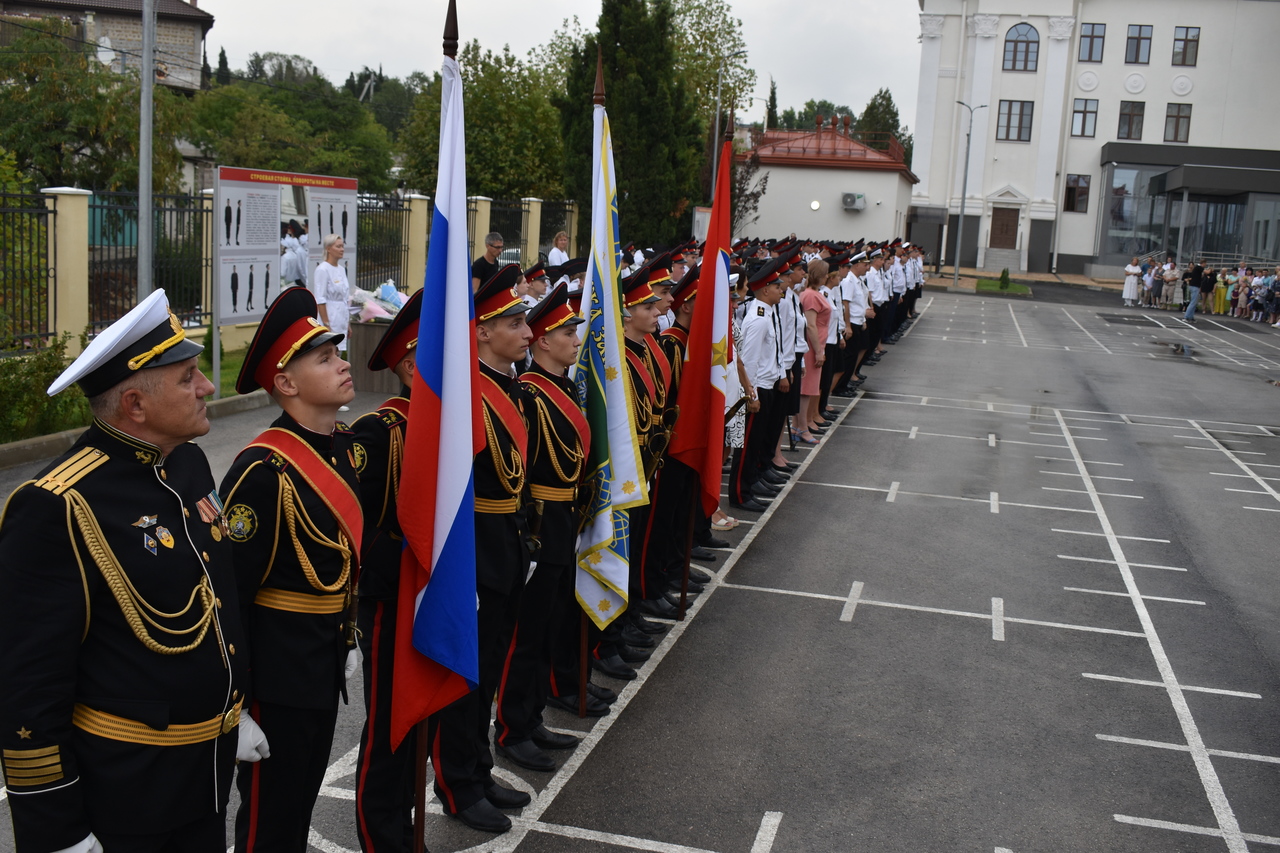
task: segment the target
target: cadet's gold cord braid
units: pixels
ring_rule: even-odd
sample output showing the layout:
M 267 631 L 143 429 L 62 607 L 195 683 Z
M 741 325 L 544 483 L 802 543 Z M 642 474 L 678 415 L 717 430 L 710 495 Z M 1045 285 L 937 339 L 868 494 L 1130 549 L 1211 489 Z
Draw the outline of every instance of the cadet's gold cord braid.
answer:
M 186 607 L 177 613 L 163 613 L 147 603 L 128 579 L 115 556 L 107 545 L 103 534 L 88 504 L 76 490 L 68 490 L 65 494 L 89 552 L 120 607 L 126 621 L 137 638 L 149 650 L 157 654 L 176 655 L 191 651 L 199 646 L 207 634 L 215 608 L 215 597 L 206 577 L 202 572 L 200 582 L 194 589 Z M 149 614 L 170 619 L 186 615 L 199 597 L 203 611 L 198 621 L 186 630 L 174 630 L 163 627 Z M 161 631 L 174 636 L 182 636 L 198 631 L 196 638 L 187 645 L 176 647 L 163 646 L 152 637 L 144 623 L 148 623 Z
M 483 407 L 483 417 L 488 447 L 497 473 L 505 491 L 509 494 L 518 497 L 523 490 L 525 479 L 525 471 L 523 461 L 517 449 L 513 447 L 508 460 L 501 451 L 493 425 L 487 404 Z
M 342 556 L 342 571 L 337 581 L 331 585 L 326 585 L 321 582 L 297 534 L 297 520 L 301 507 L 291 482 L 287 477 L 281 475 L 282 500 L 286 524 L 304 575 L 313 588 L 326 593 L 333 593 L 343 590 L 346 586 L 350 576 L 351 550 L 346 544 L 346 538 L 340 531 L 338 543 L 333 541 L 315 528 L 304 509 L 301 513 L 304 529 L 309 538 L 318 544 L 338 551 Z
M 575 435 L 571 446 L 562 441 L 553 426 L 550 416 L 548 405 L 542 397 L 538 395 L 535 399 L 538 412 L 539 425 L 543 434 L 550 437 L 548 444 L 548 454 L 554 470 L 563 483 L 577 483 L 581 473 L 585 455 Z M 572 474 L 566 474 L 559 461 L 560 456 L 556 451 L 557 446 L 564 456 L 573 463 L 574 467 Z
M 391 505 L 393 496 L 398 492 L 403 455 L 404 441 L 404 430 L 396 428 L 389 431 L 388 476 L 383 508 L 379 522 L 379 526 L 385 525 L 387 512 Z

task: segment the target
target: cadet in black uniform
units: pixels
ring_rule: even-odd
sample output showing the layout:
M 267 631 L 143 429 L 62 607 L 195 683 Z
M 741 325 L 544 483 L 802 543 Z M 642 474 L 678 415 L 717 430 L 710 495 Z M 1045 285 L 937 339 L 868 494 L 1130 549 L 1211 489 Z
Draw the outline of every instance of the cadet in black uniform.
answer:
M 67 452 L 11 494 L 0 522 L 0 744 L 17 851 L 225 851 L 225 813 L 237 747 L 248 660 L 236 600 L 229 539 L 209 464 L 193 440 L 210 430 L 203 398 L 215 390 L 196 365 L 201 346 L 187 340 L 161 289 L 154 292 L 96 338 L 49 389 L 50 396 L 77 382 L 90 400 L 95 420 Z
M 353 425 L 356 468 L 360 478 L 360 495 L 367 523 L 358 588 L 358 645 L 362 652 L 366 719 L 361 735 L 356 777 L 357 833 L 364 853 L 386 853 L 411 850 L 417 727 L 412 727 L 398 749 L 392 752 L 390 740 L 393 665 L 397 619 L 397 603 L 403 536 L 397 515 L 397 501 L 409 409 L 410 386 L 413 378 L 423 292 L 419 290 L 407 301 L 383 335 L 368 361 L 369 370 L 392 370 L 402 383 L 400 393 L 384 402 L 378 410 L 362 416 Z
M 478 367 L 474 380 L 478 384 L 487 445 L 475 456 L 474 469 L 477 606 L 480 687 L 429 717 L 429 735 L 436 792 L 445 811 L 475 829 L 498 833 L 510 830 L 510 820 L 497 809 L 521 807 L 530 801 L 529 795 L 499 785 L 492 777 L 493 758 L 488 736 L 491 701 L 499 685 L 503 661 L 511 640 L 530 557 L 523 496 L 525 485 L 526 420 L 511 396 L 512 365 L 524 359 L 532 335 L 524 318 L 528 307 L 514 288 L 522 275 L 518 264 L 502 266 L 474 295 Z
M 541 722 L 550 684 L 554 640 L 564 635 L 552 630 L 566 619 L 566 610 L 579 611 L 574 594 L 577 558 L 576 545 L 582 499 L 579 490 L 590 445 L 590 429 L 582 413 L 576 385 L 568 379 L 567 370 L 577 361 L 580 344 L 576 327 L 585 321 L 568 305 L 568 285 L 560 284 L 530 311 L 528 319 L 532 334 L 532 364 L 517 381 L 514 391 L 530 425 L 527 459 L 528 496 L 540 510 L 539 543 L 536 568 L 524 588 L 514 639 L 508 651 L 497 697 L 494 744 L 498 754 L 527 769 L 548 772 L 556 769 L 556 763 L 543 749 L 568 749 L 579 741 L 573 736 L 550 732 Z
M 235 827 L 237 853 L 306 850 L 312 810 L 328 764 L 340 696 L 358 664 L 354 626 L 349 612 L 363 533 L 351 433 L 335 416 L 354 395 L 348 363 L 339 356 L 336 345 L 343 338 L 318 322 L 314 297 L 307 288 L 288 288 L 268 309 L 251 343 L 235 388 L 243 395 L 263 386 L 285 412 L 235 459 L 223 482 L 241 609 L 250 640 L 252 717 L 270 744 L 271 756 L 249 767 L 241 766 L 237 781 L 241 799 Z

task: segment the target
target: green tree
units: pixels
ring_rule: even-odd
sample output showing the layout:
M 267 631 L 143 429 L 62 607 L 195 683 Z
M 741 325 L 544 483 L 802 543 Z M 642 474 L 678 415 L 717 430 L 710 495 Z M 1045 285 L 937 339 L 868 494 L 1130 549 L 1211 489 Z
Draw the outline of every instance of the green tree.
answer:
M 307 129 L 280 109 L 263 98 L 261 88 L 243 83 L 236 83 L 199 94 L 195 101 L 190 141 L 222 164 L 285 171 L 307 171 L 314 142 Z
M 377 122 L 387 129 L 389 135 L 394 139 L 411 113 L 415 92 L 410 85 L 394 77 L 386 77 L 380 70 L 375 71 L 366 66 L 359 72 L 352 72 L 343 86 L 348 92 L 369 105 Z
M 799 111 L 791 108 L 785 109 L 779 118 L 779 126 L 784 129 L 795 130 L 814 130 L 816 118 L 819 114 L 824 117 L 825 122 L 829 123 L 831 116 L 851 116 L 856 124 L 858 114 L 846 105 L 837 105 L 827 100 L 817 100 L 809 99 Z
M 747 65 L 746 44 L 742 29 L 742 20 L 733 16 L 729 0 L 670 0 L 672 14 L 673 52 L 676 72 L 683 80 L 699 119 L 708 126 L 714 123 L 717 77 L 723 70 L 721 99 L 722 109 L 726 112 L 746 108 L 755 89 L 757 79 L 755 71 Z M 745 55 L 738 57 L 732 55 L 740 52 Z
M 468 193 L 506 199 L 534 196 L 554 199 L 563 196 L 562 155 L 558 113 L 549 100 L 546 78 L 532 63 L 522 61 L 505 46 L 500 54 L 482 49 L 477 40 L 465 43 L 458 61 L 462 75 L 467 151 Z M 440 84 L 438 76 L 416 97 L 412 113 L 401 134 L 400 149 L 404 157 L 405 178 L 412 187 L 434 193 L 439 134 Z
M 564 144 L 565 190 L 583 206 L 582 222 L 589 222 L 592 176 L 592 97 L 596 68 L 597 44 L 601 45 L 618 184 L 619 221 L 623 238 L 648 245 L 671 244 L 690 230 L 693 198 L 699 194 L 698 179 L 704 136 L 683 80 L 676 73 L 674 45 L 675 33 L 672 7 L 669 0 L 604 0 L 596 34 L 588 37 L 582 49 L 573 51 L 565 95 L 554 100 L 560 111 Z
M 913 140 L 906 126 L 901 125 L 899 113 L 890 91 L 886 88 L 881 88 L 870 100 L 857 122 L 857 128 L 860 134 L 891 134 L 897 137 L 906 150 L 906 164 L 910 165 Z M 883 149 L 888 147 L 887 137 L 868 137 L 865 142 L 872 147 Z
M 770 87 L 766 110 L 765 125 L 766 129 L 778 127 L 779 120 L 776 82 L 771 75 L 770 80 Z
M 100 189 L 134 188 L 137 184 L 140 89 L 136 73 L 115 74 L 96 61 L 73 39 L 70 25 L 52 18 L 24 26 L 12 44 L 0 49 L 0 147 L 13 153 L 18 169 L 40 186 L 79 186 Z M 184 132 L 190 110 L 187 101 L 163 86 L 156 86 L 154 102 L 153 185 L 157 191 L 176 190 L 180 182 L 182 159 L 174 141 Z
M 215 80 L 218 85 L 222 86 L 230 84 L 232 77 L 231 70 L 229 66 L 225 48 L 221 48 L 219 52 L 218 64 L 215 76 Z

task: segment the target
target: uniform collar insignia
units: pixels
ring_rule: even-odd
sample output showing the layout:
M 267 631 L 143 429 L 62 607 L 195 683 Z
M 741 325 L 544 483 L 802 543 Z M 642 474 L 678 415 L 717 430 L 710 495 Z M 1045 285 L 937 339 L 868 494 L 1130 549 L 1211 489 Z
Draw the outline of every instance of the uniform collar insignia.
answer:
M 135 522 L 131 526 L 147 529 L 157 524 L 158 516 L 152 515 L 143 515 Z

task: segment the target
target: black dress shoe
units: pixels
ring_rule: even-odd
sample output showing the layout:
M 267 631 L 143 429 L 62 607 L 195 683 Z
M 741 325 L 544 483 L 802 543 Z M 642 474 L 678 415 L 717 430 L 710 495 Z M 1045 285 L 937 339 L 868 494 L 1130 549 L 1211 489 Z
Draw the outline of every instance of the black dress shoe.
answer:
M 603 659 L 592 658 L 591 663 L 592 667 L 603 675 L 621 680 L 634 680 L 637 676 L 636 671 L 625 664 L 619 655 L 615 654 Z
M 773 486 L 778 487 L 785 485 L 789 478 L 787 475 L 784 475 L 775 470 L 771 466 L 762 473 L 760 479 Z
M 696 544 L 709 548 L 728 548 L 732 545 L 728 540 L 718 537 L 711 533 L 704 539 Z
M 768 507 L 753 498 L 749 498 L 741 503 L 729 502 L 732 508 L 755 513 L 763 513 Z
M 867 377 L 864 375 L 860 373 L 856 373 L 855 375 L 857 379 L 861 381 L 865 381 Z
M 645 615 L 658 618 L 667 619 L 675 619 L 677 614 L 676 609 L 668 602 L 662 598 L 656 599 L 646 599 L 642 600 L 636 605 L 636 609 Z
M 588 681 L 587 686 L 588 697 L 597 699 L 607 704 L 611 704 L 617 700 L 618 694 L 611 689 Z
M 856 390 L 852 388 L 847 388 L 843 391 L 839 391 L 831 392 L 835 395 L 844 398 L 851 398 L 856 396 Z
M 633 625 L 643 632 L 650 635 L 656 635 L 664 633 L 670 628 L 664 623 L 648 621 L 638 610 L 632 609 L 628 609 L 625 613 L 628 617 Z
M 623 643 L 620 648 L 618 656 L 621 661 L 627 664 L 643 663 L 651 658 L 652 654 L 651 650 L 639 648 Z
M 579 714 L 579 698 L 577 694 L 569 694 L 561 696 L 548 696 L 547 705 L 574 715 Z M 601 717 L 609 714 L 611 709 L 607 703 L 588 692 L 586 711 L 588 717 Z
M 485 798 L 494 806 L 499 809 L 510 809 L 521 808 L 530 804 L 531 798 L 528 793 L 507 787 L 491 779 L 491 784 L 485 788 Z
M 712 575 L 699 569 L 694 566 L 690 566 L 689 571 L 689 575 L 690 581 L 705 585 L 709 584 L 712 579 Z
M 773 473 L 780 476 L 785 480 L 789 480 L 794 469 L 785 464 L 781 466 L 771 464 L 770 468 Z
M 656 641 L 647 634 L 634 625 L 629 623 L 622 628 L 621 633 L 621 638 L 625 644 L 638 648 L 652 648 L 656 645 Z
M 481 831 L 499 834 L 510 830 L 512 825 L 510 819 L 499 811 L 489 800 L 482 798 L 474 804 L 452 816 L 469 827 Z
M 667 591 L 672 595 L 678 599 L 681 594 L 682 588 L 682 582 L 680 578 L 676 578 L 668 584 Z M 690 579 L 687 586 L 687 595 L 692 596 L 697 595 L 704 591 L 704 586 Z
M 706 562 L 714 562 L 717 558 L 717 554 L 705 547 L 700 545 L 694 545 L 690 553 L 691 558 Z
M 561 750 L 573 748 L 580 742 L 578 738 L 572 735 L 549 731 L 544 725 L 540 724 L 533 731 L 531 737 L 533 743 L 540 748 L 546 750 Z
M 757 500 L 772 500 L 780 491 L 780 490 L 762 481 L 758 481 L 751 486 L 751 493 Z
M 523 768 L 539 772 L 553 772 L 556 768 L 556 762 L 531 741 L 522 741 L 518 743 L 506 745 L 496 745 L 495 750 L 498 755 L 504 757 Z
M 828 408 L 822 414 L 823 418 L 829 421 L 834 421 L 839 415 L 839 411 L 834 409 Z M 787 463 L 797 468 L 799 466 L 794 463 Z

